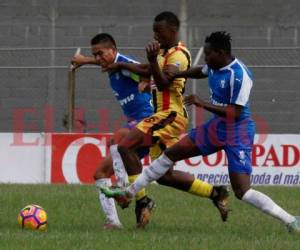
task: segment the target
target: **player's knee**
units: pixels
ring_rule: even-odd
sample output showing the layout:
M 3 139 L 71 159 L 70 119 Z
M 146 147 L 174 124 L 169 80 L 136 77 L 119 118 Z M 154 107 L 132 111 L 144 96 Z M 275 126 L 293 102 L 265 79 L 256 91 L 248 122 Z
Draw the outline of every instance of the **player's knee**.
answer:
M 104 170 L 104 168 L 101 168 L 101 165 L 96 171 L 93 177 L 95 181 L 96 180 L 104 178 L 110 178 L 110 176 L 111 176 L 109 172 Z
M 160 185 L 171 186 L 172 184 L 172 174 L 171 172 L 167 172 L 166 174 L 157 180 L 157 181 Z
M 126 146 L 128 145 L 125 144 L 119 144 L 118 147 L 118 151 L 121 155 L 125 155 L 129 153 L 130 153 L 130 148 Z
M 241 200 L 245 193 L 245 191 L 244 190 L 239 188 L 240 189 L 235 189 L 233 190 L 236 198 L 240 200 Z
M 94 177 L 94 181 L 95 180 L 106 178 L 110 178 L 110 176 L 105 173 L 102 173 L 96 172 L 93 177 Z
M 115 144 L 115 141 L 112 137 L 107 143 L 107 147 L 109 148 L 111 146 Z

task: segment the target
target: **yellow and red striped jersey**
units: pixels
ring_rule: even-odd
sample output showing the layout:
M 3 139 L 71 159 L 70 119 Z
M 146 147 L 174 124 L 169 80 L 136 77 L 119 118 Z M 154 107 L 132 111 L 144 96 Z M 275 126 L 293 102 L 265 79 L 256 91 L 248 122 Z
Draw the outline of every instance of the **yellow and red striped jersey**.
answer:
M 155 89 L 153 93 L 153 101 L 155 109 L 155 112 L 166 111 L 175 111 L 179 114 L 186 116 L 186 113 L 183 102 L 183 96 L 186 79 L 184 78 L 177 78 L 170 84 L 169 88 L 162 91 Z M 187 70 L 191 65 L 191 56 L 189 51 L 180 41 L 177 45 L 171 48 L 167 51 L 161 50 L 157 58 L 158 63 L 161 70 L 168 65 L 173 65 L 177 66 L 180 71 Z

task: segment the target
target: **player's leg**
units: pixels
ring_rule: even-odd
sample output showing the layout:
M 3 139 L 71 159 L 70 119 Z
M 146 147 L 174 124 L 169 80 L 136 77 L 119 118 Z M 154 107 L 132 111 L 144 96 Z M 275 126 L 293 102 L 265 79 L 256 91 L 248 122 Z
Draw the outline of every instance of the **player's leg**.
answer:
M 137 178 L 141 171 L 142 167 L 141 163 L 141 159 L 148 155 L 149 151 L 148 147 L 139 147 L 139 145 L 143 144 L 144 138 L 144 134 L 135 128 L 133 128 L 124 135 L 120 140 L 116 141 L 119 144 L 109 148 L 113 158 L 113 163 L 114 169 L 125 169 L 128 174 L 129 183 L 133 183 Z M 152 209 L 155 207 L 154 201 L 146 195 L 145 187 L 135 194 L 136 203 L 135 210 L 137 225 L 138 228 L 143 228 L 149 223 Z M 124 208 L 129 204 L 122 199 L 117 202 Z
M 121 140 L 118 145 L 118 149 L 115 154 L 115 156 L 119 153 L 118 159 L 114 157 L 116 163 L 122 165 L 126 170 L 129 176 L 129 182 L 132 183 L 136 180 L 141 172 L 142 168 L 141 159 L 149 153 L 149 145 L 147 141 L 145 141 L 145 135 L 139 130 L 133 127 L 128 135 Z M 137 224 L 137 228 L 143 228 L 149 223 L 152 211 L 155 206 L 154 201 L 145 194 L 145 188 L 143 188 L 137 192 L 136 191 L 135 197 L 136 201 L 135 210 Z M 129 204 L 126 200 L 122 199 L 122 202 L 118 204 L 124 207 L 128 206 Z M 141 147 L 142 144 L 145 147 Z
M 212 195 L 213 190 L 213 186 L 200 180 L 196 180 L 192 175 L 178 171 L 174 172 L 170 171 L 176 161 L 179 161 L 187 158 L 196 156 L 201 154 L 201 151 L 199 149 L 190 138 L 189 136 L 186 136 L 180 140 L 180 141 L 169 148 L 165 150 L 165 151 L 157 160 L 153 161 L 149 167 L 143 169 L 142 174 L 138 178 L 132 185 L 128 187 L 127 191 L 130 196 L 134 196 L 138 191 L 146 186 L 153 181 L 158 180 L 162 183 L 167 185 L 172 186 L 185 191 L 189 191 L 200 196 L 209 197 Z M 165 180 L 162 178 L 166 174 Z
M 173 166 L 175 162 L 188 158 L 196 156 L 201 155 L 201 152 L 197 146 L 192 141 L 189 136 L 185 136 L 177 143 L 176 143 L 171 147 L 167 148 L 164 152 L 164 157 L 168 158 L 169 161 L 172 162 L 165 174 L 158 179 L 158 183 L 176 188 L 183 191 L 189 191 L 193 184 L 195 180 L 194 176 L 188 173 L 180 171 L 173 170 Z M 211 184 L 206 186 L 204 182 L 205 188 L 200 188 L 201 191 L 199 195 L 202 196 L 206 196 L 206 197 L 210 195 L 212 188 Z M 201 182 L 200 180 L 197 181 Z
M 255 207 L 265 213 L 268 214 L 281 221 L 287 226 L 290 232 L 296 233 L 300 234 L 300 220 L 287 212 L 275 203 L 270 197 L 266 195 L 261 192 L 254 189 L 250 187 L 251 162 L 251 150 L 245 150 L 234 147 L 226 148 L 226 154 L 228 158 L 229 166 L 229 174 L 232 187 L 236 197 L 241 200 Z M 242 157 L 240 151 L 243 151 Z
M 210 197 L 219 210 L 224 221 L 227 219 L 228 211 L 228 192 L 227 188 L 223 186 L 214 188 L 213 186 L 200 180 L 196 179 L 192 175 L 179 171 L 173 172 L 172 169 L 174 162 L 187 158 L 202 154 L 199 148 L 204 147 L 206 143 L 202 141 L 200 145 L 195 144 L 197 132 L 203 132 L 203 128 L 199 128 L 189 131 L 189 135 L 184 137 L 180 141 L 169 148 L 156 160 L 147 168 L 145 168 L 140 176 L 127 190 L 130 196 L 134 195 L 139 189 L 149 184 L 154 180 L 158 180 L 162 184 L 176 188 L 199 196 Z M 109 190 L 102 190 L 108 195 L 118 195 L 115 191 L 110 194 Z M 205 151 L 209 151 L 215 150 L 214 148 L 209 148 Z M 124 196 L 122 192 L 119 195 Z
M 112 185 L 110 177 L 113 175 L 112 161 L 111 156 L 107 156 L 101 163 L 96 170 L 94 177 L 96 185 L 98 192 L 100 204 L 105 215 L 106 219 L 104 225 L 103 224 L 104 229 L 115 229 L 122 228 L 122 225 L 119 219 L 116 208 L 115 202 L 113 198 L 108 198 L 100 191 L 100 187 L 104 186 L 108 186 L 111 187 Z
M 119 161 L 115 164 L 123 164 L 123 165 L 126 169 L 127 173 L 130 175 L 136 175 L 140 173 L 142 169 L 142 165 L 140 160 L 137 156 L 136 153 L 137 148 L 141 147 L 142 146 L 151 146 L 152 142 L 150 140 L 149 144 L 145 138 L 148 138 L 143 132 L 136 128 L 134 128 L 130 130 L 130 131 L 118 144 L 117 150 L 120 156 L 116 156 L 120 162 Z M 114 160 L 115 162 L 115 157 Z
M 126 172 L 124 168 L 120 168 L 116 169 L 113 168 L 113 162 L 111 156 L 107 156 L 102 162 L 99 167 L 98 167 L 94 176 L 96 182 L 96 186 L 99 188 L 103 186 L 111 187 L 111 181 L 110 177 L 115 174 L 118 186 L 126 185 L 128 182 L 128 177 Z M 104 194 L 99 190 L 99 197 L 100 203 L 104 212 L 106 216 L 106 222 L 103 227 L 109 229 L 114 228 L 120 228 L 121 226 L 120 220 L 119 220 L 116 208 L 114 199 L 110 198 L 106 198 Z M 110 151 L 112 151 L 111 148 L 113 148 L 114 143 L 118 143 L 121 139 L 129 133 L 129 129 L 125 128 L 122 128 L 115 133 L 108 147 L 110 147 Z M 149 203 L 154 204 L 152 200 L 146 196 L 145 188 L 137 194 L 137 207 L 143 207 L 146 200 L 148 204 Z M 129 176 L 129 181 L 133 182 L 135 177 L 133 176 Z M 138 201 L 141 200 L 141 202 Z
M 208 125 L 205 124 L 189 131 L 188 136 L 182 139 L 182 144 L 175 144 L 182 133 L 185 129 L 186 125 L 186 119 L 182 117 L 178 116 L 172 123 L 173 126 L 167 126 L 154 134 L 159 136 L 168 147 L 173 146 L 179 148 L 173 151 L 181 153 L 172 155 L 168 152 L 168 148 L 165 152 L 174 163 L 183 157 L 192 157 L 198 155 L 203 155 L 201 150 L 205 149 L 205 152 L 211 153 L 217 150 L 212 144 L 211 146 L 207 137 L 205 141 L 200 138 L 205 138 L 203 135 L 209 134 L 206 132 Z M 172 166 L 158 181 L 160 184 L 169 186 L 201 197 L 208 197 L 212 199 L 214 204 L 218 209 L 221 215 L 222 220 L 226 221 L 229 212 L 228 205 L 228 199 L 229 193 L 226 186 L 213 186 L 194 177 L 195 176 L 182 171 L 174 170 Z M 188 147 L 185 145 L 191 145 Z
M 127 172 L 124 166 L 121 158 L 117 148 L 118 148 L 118 144 L 123 138 L 127 136 L 127 134 L 131 131 L 127 128 L 123 128 L 118 130 L 118 131 L 114 133 L 113 137 L 110 142 L 109 149 L 113 160 L 112 164 L 115 175 L 116 176 L 117 186 L 121 186 L 119 187 L 126 186 L 128 183 L 128 177 Z
M 153 136 L 153 132 L 160 129 L 164 128 L 168 125 L 173 122 L 176 117 L 176 112 L 172 112 L 168 113 L 164 112 L 159 112 L 150 117 L 144 119 L 123 138 L 118 144 L 118 151 L 120 154 L 125 167 L 129 175 L 135 175 L 140 173 L 142 169 L 142 165 L 139 159 L 136 157 L 135 152 L 136 149 L 142 146 L 145 147 L 149 147 L 153 145 L 155 139 Z
M 186 172 L 175 170 L 171 167 L 166 173 L 166 174 L 156 181 L 160 184 L 172 187 L 189 193 L 197 196 L 210 198 L 219 211 L 223 221 L 227 220 L 229 210 L 228 205 L 228 199 L 229 193 L 227 187 L 223 186 L 213 186 L 194 177 L 195 176 Z M 181 143 L 174 144 L 172 150 L 166 149 L 165 153 L 171 161 L 176 162 L 186 158 L 197 156 L 202 154 L 199 148 L 193 141 L 189 136 L 185 136 L 187 137 L 182 138 Z
M 129 195 L 133 196 L 140 190 L 149 184 L 153 181 L 160 179 L 175 163 L 170 159 L 169 159 L 168 155 L 169 153 L 171 158 L 171 156 L 176 155 L 176 159 L 180 160 L 186 158 L 182 151 L 178 150 L 184 148 L 189 155 L 187 157 L 192 156 L 190 155 L 196 156 L 190 152 L 193 152 L 194 145 L 190 144 L 190 140 L 187 140 L 185 136 L 184 138 L 177 143 L 173 146 L 167 149 L 159 158 L 152 162 L 150 166 L 146 168 L 144 168 L 142 172 L 132 185 L 129 186 L 127 190 Z M 110 196 L 109 190 L 103 190 L 106 195 Z M 111 196 L 114 196 L 115 192 L 112 192 Z M 189 143 L 186 142 L 189 141 Z

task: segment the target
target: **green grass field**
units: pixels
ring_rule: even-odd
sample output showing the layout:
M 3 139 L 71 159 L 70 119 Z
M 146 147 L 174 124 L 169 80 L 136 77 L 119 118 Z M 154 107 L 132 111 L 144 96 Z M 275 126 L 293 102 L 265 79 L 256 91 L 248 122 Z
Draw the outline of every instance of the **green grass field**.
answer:
M 157 208 L 147 229 L 143 231 L 135 229 L 134 205 L 131 205 L 130 209 L 119 211 L 120 217 L 125 227 L 124 230 L 114 231 L 104 231 L 102 227 L 103 217 L 100 211 L 97 194 L 94 186 L 84 185 L 0 185 L 0 249 L 133 249 L 270 249 L 300 249 L 300 237 L 288 234 L 285 227 L 277 221 L 238 201 L 232 195 L 230 200 L 232 211 L 228 222 L 224 223 L 220 220 L 218 213 L 209 200 L 203 199 L 168 188 L 154 185 L 149 188 L 148 194 L 154 198 L 157 204 Z M 45 208 L 48 214 L 49 227 L 47 232 L 38 232 L 23 230 L 17 225 L 17 215 L 19 210 L 26 205 L 32 203 L 39 204 Z M 258 188 L 266 193 L 293 214 L 300 214 L 300 189 L 283 187 L 262 187 Z

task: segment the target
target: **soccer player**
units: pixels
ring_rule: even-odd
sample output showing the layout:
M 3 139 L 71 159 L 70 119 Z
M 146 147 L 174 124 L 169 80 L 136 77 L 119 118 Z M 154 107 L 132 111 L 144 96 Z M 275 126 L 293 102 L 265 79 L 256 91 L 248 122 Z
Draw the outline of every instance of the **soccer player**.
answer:
M 163 12 L 155 17 L 153 27 L 155 41 L 148 44 L 146 48 L 149 66 L 156 87 L 153 93 L 153 99 L 155 110 L 155 114 L 143 120 L 124 137 L 113 150 L 120 153 L 121 158 L 117 153 L 113 160 L 116 165 L 121 164 L 121 168 L 125 167 L 129 175 L 135 175 L 139 174 L 142 168 L 140 161 L 135 156 L 135 149 L 142 145 L 151 147 L 154 143 L 159 144 L 162 150 L 166 149 L 176 143 L 181 135 L 186 131 L 188 122 L 186 110 L 183 103 L 183 95 L 186 79 L 182 77 L 174 79 L 168 79 L 164 71 L 168 69 L 171 71 L 175 69 L 186 70 L 190 67 L 191 61 L 190 54 L 186 47 L 178 40 L 178 33 L 180 24 L 176 15 L 171 12 Z M 159 184 L 167 185 L 192 194 L 203 197 L 211 198 L 220 213 L 224 222 L 227 218 L 228 212 L 228 192 L 225 186 L 214 187 L 210 184 L 197 179 L 192 174 L 174 170 L 171 167 L 156 179 Z M 111 69 L 126 67 L 127 70 L 129 66 L 122 63 L 109 66 L 107 67 Z M 123 207 L 127 206 L 127 200 L 124 198 Z M 131 70 L 134 71 L 135 64 L 131 64 Z M 107 187 L 102 188 L 104 194 Z M 148 171 L 152 169 L 151 166 Z
M 202 67 L 191 68 L 185 71 L 179 72 L 175 69 L 169 70 L 167 74 L 169 78 L 180 77 L 203 78 L 208 77 L 208 81 L 210 90 L 210 102 L 205 102 L 195 95 L 191 95 L 185 98 L 186 105 L 193 105 L 213 113 L 214 117 L 204 124 L 190 130 L 188 134 L 177 143 L 171 147 L 166 149 L 162 155 L 147 168 L 145 168 L 140 176 L 132 185 L 125 189 L 114 190 L 114 192 L 108 189 L 104 190 L 108 196 L 118 196 L 129 199 L 139 190 L 147 185 L 154 180 L 158 179 L 173 166 L 175 162 L 190 157 L 201 155 L 208 155 L 216 152 L 220 150 L 224 150 L 228 159 L 228 168 L 231 184 L 236 197 L 241 200 L 278 219 L 284 223 L 290 232 L 300 234 L 300 218 L 292 215 L 288 213 L 280 207 L 270 198 L 266 195 L 250 187 L 250 175 L 252 171 L 251 156 L 255 131 L 255 125 L 250 115 L 249 104 L 249 98 L 252 85 L 252 75 L 248 68 L 239 60 L 231 55 L 231 39 L 230 34 L 223 32 L 214 32 L 205 39 L 204 53 L 205 57 L 206 65 Z
M 113 136 L 112 143 L 117 143 L 128 133 L 129 129 L 133 128 L 140 120 L 153 114 L 152 95 L 148 92 L 140 92 L 139 87 L 140 76 L 125 70 L 116 70 L 112 71 L 106 68 L 106 67 L 114 62 L 138 63 L 124 55 L 120 54 L 117 50 L 116 42 L 112 36 L 106 33 L 102 33 L 95 36 L 91 41 L 91 47 L 94 57 L 87 57 L 82 55 L 78 55 L 73 58 L 72 62 L 75 67 L 79 67 L 85 64 L 93 64 L 100 65 L 103 71 L 107 71 L 108 73 L 110 84 L 116 98 L 120 104 L 127 121 L 126 126 L 118 130 Z M 125 169 L 113 169 L 112 162 L 112 158 L 109 154 L 101 163 L 94 176 L 97 188 L 103 185 L 112 186 L 110 177 L 115 173 L 118 186 L 122 186 L 127 184 L 127 175 Z M 105 229 L 121 228 L 122 226 L 119 220 L 114 200 L 106 198 L 99 190 L 99 200 L 106 217 L 106 222 L 103 224 Z M 145 193 L 144 189 L 136 195 L 136 207 L 137 225 L 143 221 L 143 210 L 146 209 L 152 210 L 154 203 Z M 150 150 L 141 148 L 137 152 L 140 159 L 147 155 Z M 140 69 L 140 73 L 148 74 L 143 71 L 143 67 L 141 64 Z M 129 176 L 129 181 L 135 177 Z M 110 148 L 114 147 L 111 144 Z

